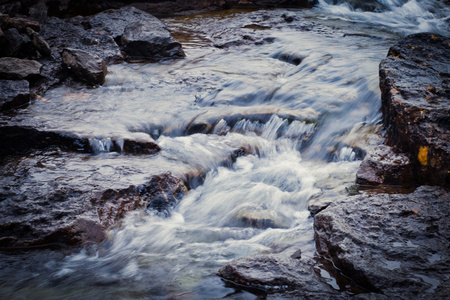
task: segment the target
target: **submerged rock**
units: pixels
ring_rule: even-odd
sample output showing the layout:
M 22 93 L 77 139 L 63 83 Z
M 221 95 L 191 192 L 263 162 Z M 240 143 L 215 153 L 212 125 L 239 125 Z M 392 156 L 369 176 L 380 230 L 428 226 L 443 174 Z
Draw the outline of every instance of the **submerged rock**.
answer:
M 439 294 L 450 274 L 450 233 L 448 204 L 450 200 L 450 194 L 443 189 L 436 187 L 421 186 L 412 194 L 365 194 L 338 199 L 314 217 L 315 236 L 317 251 L 328 259 L 347 276 L 363 287 L 371 291 L 380 292 L 390 297 L 429 299 L 445 298 L 445 293 Z
M 106 62 L 98 56 L 82 50 L 66 48 L 62 53 L 62 58 L 70 73 L 74 75 L 76 79 L 86 82 L 91 85 L 100 85 L 104 83 L 107 72 Z
M 372 150 L 364 159 L 359 168 L 356 175 L 356 183 L 364 185 L 394 185 L 407 187 L 413 185 L 414 181 L 412 167 L 409 159 L 407 155 L 401 153 L 399 154 L 395 153 L 391 147 L 383 145 L 381 145 Z
M 380 63 L 380 86 L 382 93 L 382 105 L 383 119 L 386 129 L 388 144 L 396 146 L 404 152 L 409 154 L 414 170 L 416 181 L 422 184 L 445 185 L 450 185 L 450 134 L 450 107 L 449 103 L 450 95 L 450 82 L 448 78 L 450 71 L 450 38 L 445 37 L 434 34 L 423 33 L 411 35 L 403 39 L 390 49 L 387 58 Z

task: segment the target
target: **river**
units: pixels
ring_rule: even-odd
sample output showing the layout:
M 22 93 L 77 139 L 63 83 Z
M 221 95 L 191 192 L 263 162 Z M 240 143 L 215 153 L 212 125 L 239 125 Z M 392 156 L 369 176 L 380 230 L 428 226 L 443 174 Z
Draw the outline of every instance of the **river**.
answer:
M 313 9 L 233 10 L 174 18 L 164 20 L 175 37 L 182 43 L 187 58 L 156 63 L 125 63 L 109 66 L 105 85 L 93 89 L 75 84 L 53 89 L 14 116 L 14 123 L 88 136 L 96 153 L 68 155 L 55 161 L 47 158 L 45 167 L 30 185 L 45 188 L 53 182 L 64 185 L 78 185 L 83 189 L 120 188 L 143 183 L 151 175 L 169 171 L 175 176 L 187 180 L 192 188 L 167 217 L 151 211 L 135 211 L 127 214 L 121 223 L 110 231 L 108 240 L 101 245 L 88 247 L 76 253 L 30 252 L 14 255 L 1 254 L 0 299 L 255 299 L 260 296 L 228 285 L 215 275 L 219 268 L 234 258 L 267 253 L 292 253 L 300 248 L 305 257 L 316 257 L 311 216 L 307 205 L 329 201 L 340 195 L 346 195 L 354 183 L 355 175 L 363 154 L 382 142 L 378 65 L 396 39 L 411 33 L 429 31 L 449 35 L 450 9 L 439 1 L 373 0 L 379 6 L 375 12 L 358 9 L 358 1 L 330 3 L 320 0 Z M 108 152 L 108 142 L 111 138 L 154 139 L 163 150 L 157 155 L 131 156 Z M 351 294 L 350 288 L 341 287 L 327 271 L 320 272 L 332 287 Z M 248 153 L 231 162 L 226 160 L 234 151 L 243 147 Z M 260 226 L 249 226 L 247 219 L 262 220 Z

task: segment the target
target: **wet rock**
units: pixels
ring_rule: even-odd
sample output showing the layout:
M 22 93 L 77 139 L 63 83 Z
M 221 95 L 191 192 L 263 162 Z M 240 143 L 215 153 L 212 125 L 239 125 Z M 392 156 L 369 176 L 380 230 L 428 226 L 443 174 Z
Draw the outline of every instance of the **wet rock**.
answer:
M 7 45 L 6 43 L 7 48 L 4 50 L 5 54 L 5 56 L 20 57 L 22 58 L 27 56 L 28 52 L 30 52 L 28 48 L 30 48 L 28 46 L 30 41 L 28 37 L 19 33 L 19 31 L 15 28 L 11 28 L 4 31 L 5 38 L 7 39 Z
M 271 56 L 273 58 L 278 59 L 285 62 L 290 63 L 294 65 L 299 65 L 305 57 L 306 56 L 293 52 L 281 51 L 276 53 Z
M 450 274 L 450 230 L 449 221 L 450 213 L 448 206 L 450 195 L 446 190 L 436 187 L 423 186 L 410 194 L 365 194 L 338 199 L 314 217 L 314 223 L 316 246 L 319 253 L 332 261 L 335 266 L 358 284 L 372 292 L 380 292 L 391 298 L 441 299 L 447 295 L 438 293 Z
M 450 185 L 450 145 L 449 141 L 450 123 L 450 83 L 449 79 L 450 69 L 450 39 L 439 35 L 423 33 L 409 36 L 403 39 L 390 49 L 387 58 L 380 63 L 380 86 L 382 93 L 382 103 L 383 121 L 386 127 L 387 143 L 398 148 L 409 155 L 413 166 L 416 181 L 421 184 Z
M 111 189 L 103 192 L 101 196 L 92 197 L 91 201 L 96 208 L 101 223 L 105 226 L 110 226 L 118 221 L 128 211 L 134 210 L 138 208 L 149 208 L 155 210 L 160 213 L 167 215 L 169 214 L 169 209 L 176 205 L 188 190 L 182 181 L 168 173 L 165 174 L 152 176 L 148 183 L 138 186 L 131 186 L 125 189 L 119 190 L 115 190 Z
M 22 106 L 26 104 L 30 101 L 30 93 L 29 82 L 25 80 L 19 80 L 15 81 L 11 80 L 0 80 L 0 111 L 3 111 Z
M 259 7 L 311 7 L 317 1 L 303 0 L 252 0 L 251 2 L 255 5 Z
M 261 290 L 271 293 L 280 293 L 291 292 L 290 297 L 313 299 L 339 299 L 343 298 L 334 290 L 328 285 L 320 281 L 313 268 L 314 262 L 309 259 L 305 259 L 291 258 L 280 254 L 278 255 L 264 255 L 240 258 L 229 262 L 218 271 L 219 276 L 240 286 Z
M 127 26 L 121 39 L 121 43 L 124 51 L 129 59 L 140 59 L 159 60 L 165 58 L 180 58 L 185 56 L 184 52 L 181 47 L 181 44 L 174 39 L 166 28 L 159 20 L 156 19 L 152 21 L 138 21 Z
M 63 20 L 56 18 L 50 18 L 47 22 L 42 24 L 41 35 L 46 40 L 52 51 L 52 55 L 56 60 L 60 60 L 60 55 L 65 48 L 70 48 L 82 50 L 97 55 L 107 63 L 123 62 L 123 56 L 119 47 L 111 36 L 105 32 L 100 30 L 87 30 L 82 26 L 83 18 L 78 18 Z
M 12 57 L 4 57 L 0 59 L 0 79 L 29 79 L 36 76 L 40 75 L 42 64 L 36 61 L 32 60 L 21 59 Z
M 39 22 L 32 20 L 29 19 L 16 17 L 17 18 L 6 18 L 3 23 L 1 27 L 8 28 L 15 28 L 22 33 L 26 33 L 26 28 L 30 28 L 35 31 L 40 31 L 40 26 Z
M 383 145 L 381 145 L 372 150 L 365 158 L 358 169 L 356 176 L 356 183 L 363 185 L 392 185 L 408 187 L 414 184 L 412 165 L 407 155 L 401 153 L 399 154 L 395 153 L 391 147 Z
M 10 47 L 9 42 L 2 29 L 0 27 L 0 57 L 8 56 L 9 51 Z
M 173 39 L 166 27 L 161 21 L 149 14 L 133 7 L 126 7 L 119 9 L 114 9 L 108 10 L 88 18 L 87 19 L 89 26 L 91 30 L 104 32 L 112 36 L 119 44 L 130 59 L 145 59 L 156 60 L 173 57 L 176 58 L 185 56 L 180 43 Z
M 87 153 L 91 152 L 88 139 L 63 133 L 39 131 L 38 129 L 16 126 L 0 126 L 0 135 L 2 138 L 2 147 L 0 147 L 0 157 L 10 155 L 23 154 L 35 149 L 44 149 L 53 146 L 57 146 L 64 150 Z
M 72 75 L 78 80 L 86 82 L 91 85 L 100 85 L 104 83 L 107 72 L 106 62 L 98 56 L 85 51 L 76 49 L 67 48 L 62 51 L 62 59 Z
M 44 56 L 49 56 L 51 55 L 51 51 L 50 47 L 43 37 L 32 29 L 31 28 L 27 28 L 27 32 L 30 38 L 33 45 L 36 49 L 40 53 Z

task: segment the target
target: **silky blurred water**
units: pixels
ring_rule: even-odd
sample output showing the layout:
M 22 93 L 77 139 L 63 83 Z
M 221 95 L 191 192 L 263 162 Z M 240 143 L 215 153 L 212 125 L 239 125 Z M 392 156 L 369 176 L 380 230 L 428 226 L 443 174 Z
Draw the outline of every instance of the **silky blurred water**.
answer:
M 182 42 L 187 58 L 181 60 L 135 64 L 125 63 L 109 66 L 105 85 L 92 89 L 76 84 L 51 90 L 7 122 L 36 126 L 49 130 L 65 131 L 90 138 L 96 155 L 68 157 L 53 163 L 60 167 L 41 171 L 37 181 L 55 181 L 92 187 L 119 187 L 144 183 L 148 176 L 167 171 L 187 181 L 191 173 L 202 178 L 166 218 L 148 210 L 131 212 L 111 231 L 107 242 L 71 255 L 32 253 L 10 256 L 2 255 L 2 282 L 0 292 L 1 298 L 34 299 L 197 299 L 201 298 L 254 299 L 256 295 L 227 286 L 215 274 L 220 267 L 234 258 L 266 253 L 290 253 L 301 248 L 303 257 L 315 256 L 312 223 L 307 205 L 346 194 L 346 188 L 353 184 L 360 161 L 359 150 L 367 150 L 381 143 L 380 92 L 378 86 L 378 66 L 397 37 L 424 30 L 448 35 L 448 7 L 437 1 L 377 1 L 381 6 L 374 11 L 364 11 L 345 2 L 335 5 L 319 0 L 319 5 L 309 10 L 229 11 L 169 19 L 165 21 L 175 37 Z M 108 153 L 110 141 L 124 138 L 156 142 L 163 149 L 158 155 L 138 157 Z M 224 163 L 234 151 L 244 147 L 249 154 L 237 158 L 234 163 Z M 251 219 L 258 220 L 264 226 L 250 226 Z M 283 15 L 293 16 L 294 22 L 284 22 Z

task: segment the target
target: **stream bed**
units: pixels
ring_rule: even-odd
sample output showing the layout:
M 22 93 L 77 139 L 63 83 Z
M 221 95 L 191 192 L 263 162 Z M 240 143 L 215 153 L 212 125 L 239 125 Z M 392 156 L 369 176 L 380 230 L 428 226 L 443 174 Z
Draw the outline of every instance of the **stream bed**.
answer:
M 106 242 L 71 251 L 47 251 L 0 253 L 0 299 L 253 299 L 264 297 L 264 293 L 245 291 L 224 282 L 216 275 L 218 269 L 232 259 L 260 254 L 283 253 L 290 255 L 300 249 L 303 257 L 316 258 L 312 220 L 308 207 L 348 193 L 365 152 L 382 143 L 378 65 L 397 38 L 415 32 L 430 31 L 448 35 L 449 21 L 448 7 L 439 1 L 382 1 L 385 11 L 373 12 L 352 9 L 348 4 L 332 5 L 322 1 L 313 9 L 233 10 L 167 19 L 163 20 L 177 40 L 182 43 L 187 58 L 156 63 L 124 63 L 109 66 L 105 85 L 91 89 L 75 83 L 50 90 L 14 116 L 1 116 L 3 122 L 89 137 L 94 154 L 75 153 L 21 158 L 14 168 L 28 171 L 26 176 L 19 172 L 2 177 L 3 185 L 14 189 L 44 193 L 55 187 L 89 191 L 124 188 L 144 183 L 150 176 L 168 172 L 184 181 L 191 189 L 168 214 L 139 210 L 128 213 L 118 225 L 111 229 Z M 154 140 L 162 149 L 159 154 L 137 156 L 108 152 L 111 139 Z M 318 264 L 317 271 L 331 287 L 349 295 L 362 291 L 348 283 L 346 287 Z M 229 159 L 240 148 L 244 155 Z

